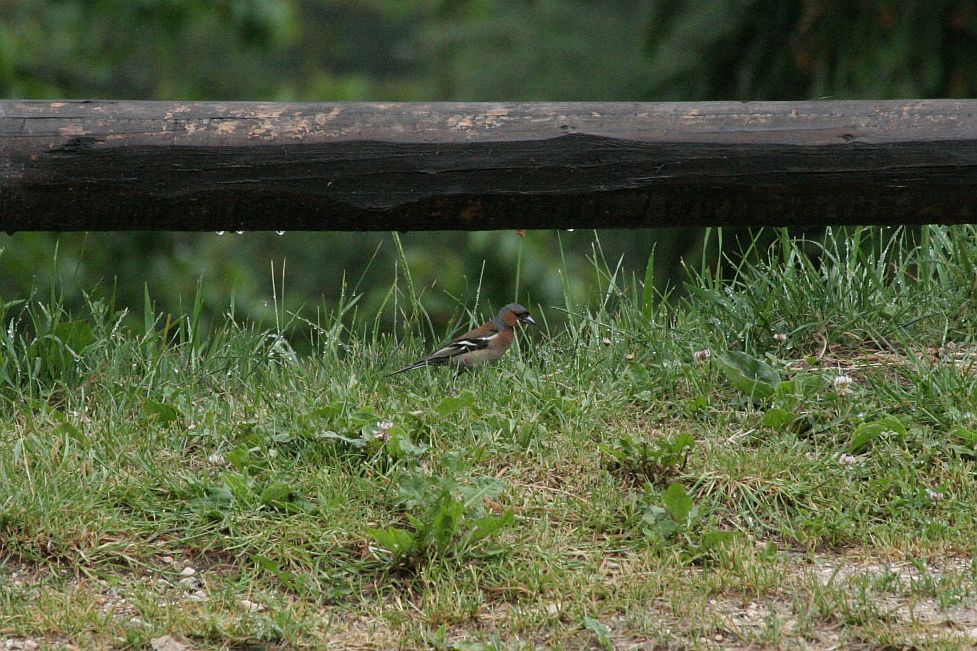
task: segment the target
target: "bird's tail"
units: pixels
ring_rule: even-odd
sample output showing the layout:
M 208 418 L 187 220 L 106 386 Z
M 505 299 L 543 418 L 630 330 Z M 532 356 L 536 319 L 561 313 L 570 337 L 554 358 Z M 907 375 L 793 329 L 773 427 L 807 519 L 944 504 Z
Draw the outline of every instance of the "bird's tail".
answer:
M 447 364 L 452 359 L 449 357 L 431 357 L 419 360 L 405 367 L 386 374 L 382 377 L 389 377 L 415 369 L 427 366 L 438 366 Z
M 385 373 L 383 377 L 389 377 L 397 375 L 411 370 L 429 365 L 429 362 L 426 360 L 421 360 L 398 370 L 389 373 Z

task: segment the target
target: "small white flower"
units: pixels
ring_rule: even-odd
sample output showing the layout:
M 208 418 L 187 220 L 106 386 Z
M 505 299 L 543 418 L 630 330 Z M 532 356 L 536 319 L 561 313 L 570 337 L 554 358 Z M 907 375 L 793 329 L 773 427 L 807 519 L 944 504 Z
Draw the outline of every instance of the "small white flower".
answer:
M 394 425 L 391 421 L 382 420 L 377 423 L 377 430 L 376 434 L 377 438 L 385 441 L 389 440 L 390 436 L 389 431 Z
M 852 386 L 854 382 L 853 378 L 844 374 L 835 377 L 833 380 L 833 386 L 836 392 L 840 395 L 849 395 L 852 391 Z
M 785 342 L 788 338 L 786 334 L 782 333 L 777 333 L 773 335 L 773 339 L 778 342 Z
M 694 360 L 699 363 L 702 363 L 708 360 L 711 356 L 711 351 L 708 349 L 703 349 L 694 352 L 693 355 Z
M 934 502 L 937 502 L 943 500 L 945 496 L 944 493 L 927 488 L 926 491 L 927 496 Z
M 842 454 L 838 459 L 838 464 L 844 466 L 849 466 L 853 465 L 857 462 L 856 458 L 852 455 L 848 454 Z

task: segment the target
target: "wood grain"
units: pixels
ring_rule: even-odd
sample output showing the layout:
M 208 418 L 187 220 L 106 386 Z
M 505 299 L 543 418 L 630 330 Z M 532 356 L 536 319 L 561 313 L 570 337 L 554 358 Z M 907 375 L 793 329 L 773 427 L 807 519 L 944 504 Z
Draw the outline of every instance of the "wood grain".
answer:
M 0 230 L 463 230 L 542 228 L 954 223 L 977 222 L 977 100 L 733 103 L 328 103 L 53 101 L 0 101 Z

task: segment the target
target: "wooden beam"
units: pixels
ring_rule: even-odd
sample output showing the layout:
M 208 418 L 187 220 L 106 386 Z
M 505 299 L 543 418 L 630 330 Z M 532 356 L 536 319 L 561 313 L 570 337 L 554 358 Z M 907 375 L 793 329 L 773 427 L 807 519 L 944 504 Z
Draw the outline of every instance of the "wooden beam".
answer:
M 620 227 L 953 223 L 977 222 L 977 100 L 733 103 L 281 103 L 69 101 L 0 101 L 0 230 L 395 230 Z

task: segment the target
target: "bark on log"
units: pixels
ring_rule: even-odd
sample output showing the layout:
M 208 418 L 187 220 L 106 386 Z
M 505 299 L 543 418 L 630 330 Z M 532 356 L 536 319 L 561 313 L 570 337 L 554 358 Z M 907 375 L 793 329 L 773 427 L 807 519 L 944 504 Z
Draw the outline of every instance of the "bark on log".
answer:
M 280 103 L 68 101 L 0 101 L 0 230 L 398 230 L 538 228 L 886 224 L 977 222 L 977 100 L 733 103 Z

